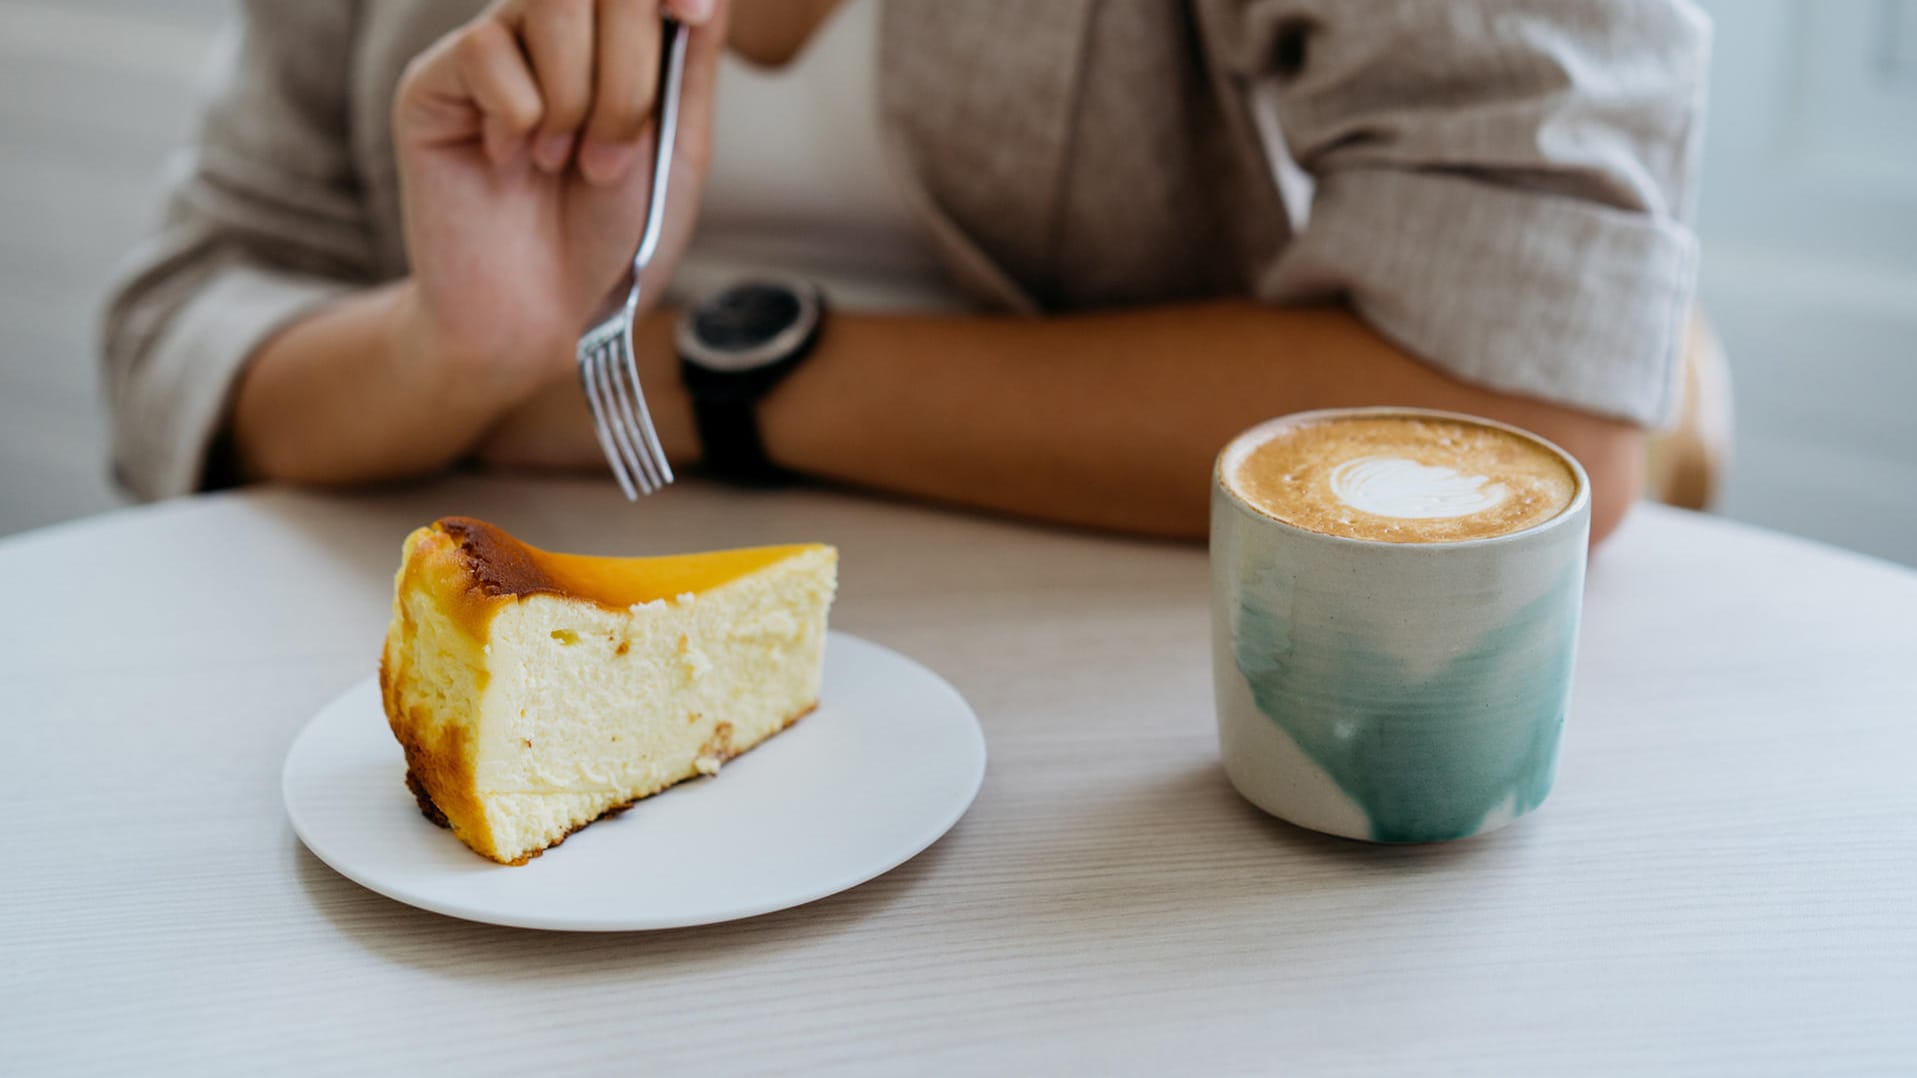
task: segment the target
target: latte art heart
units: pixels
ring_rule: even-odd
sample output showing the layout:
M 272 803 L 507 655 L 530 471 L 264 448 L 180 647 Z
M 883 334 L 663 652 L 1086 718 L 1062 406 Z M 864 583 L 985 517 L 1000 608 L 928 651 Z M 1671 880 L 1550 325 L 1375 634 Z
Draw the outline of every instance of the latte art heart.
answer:
M 1399 458 L 1368 456 L 1347 461 L 1331 471 L 1330 488 L 1340 501 L 1358 510 L 1380 516 L 1407 519 L 1432 519 L 1468 516 L 1495 507 L 1508 497 L 1509 488 L 1484 476 L 1470 475 L 1442 465 L 1427 465 Z

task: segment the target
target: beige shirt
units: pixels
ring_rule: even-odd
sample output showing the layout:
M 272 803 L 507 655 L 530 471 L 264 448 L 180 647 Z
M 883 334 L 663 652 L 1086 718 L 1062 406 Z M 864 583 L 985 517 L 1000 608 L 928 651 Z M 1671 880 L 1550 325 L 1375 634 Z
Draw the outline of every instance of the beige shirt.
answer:
M 946 271 L 923 216 L 912 204 L 888 157 L 878 98 L 878 31 L 885 0 L 838 0 L 833 12 L 795 56 L 779 68 L 764 68 L 727 53 L 719 61 L 710 164 L 699 202 L 698 224 L 687 248 L 675 267 L 664 302 L 682 307 L 755 273 L 806 277 L 821 288 L 834 311 L 963 313 L 975 304 Z
M 1276 303 L 1339 298 L 1400 345 L 1467 381 L 1651 424 L 1668 415 L 1697 258 L 1689 216 L 1702 116 L 1708 21 L 1682 0 L 916 0 L 887 0 L 879 28 L 881 122 L 904 196 L 923 217 L 949 272 L 985 306 L 1028 314 L 1241 294 Z M 154 498 L 197 489 L 241 367 L 274 329 L 339 293 L 406 274 L 389 113 L 405 62 L 483 7 L 481 0 L 246 0 L 242 35 L 158 235 L 134 256 L 106 311 L 105 344 L 119 476 L 137 493 Z

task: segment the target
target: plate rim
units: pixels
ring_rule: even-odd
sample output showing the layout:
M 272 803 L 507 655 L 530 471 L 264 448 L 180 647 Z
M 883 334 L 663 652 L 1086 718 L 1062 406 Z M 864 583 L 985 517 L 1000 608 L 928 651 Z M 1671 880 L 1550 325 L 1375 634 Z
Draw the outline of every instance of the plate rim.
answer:
M 898 651 L 850 633 L 828 629 L 828 651 L 835 644 L 864 648 L 912 669 L 951 697 L 968 722 L 965 727 L 977 749 L 968 790 L 934 826 L 927 826 L 924 840 L 902 844 L 900 856 L 883 858 L 883 866 L 861 869 L 814 888 L 768 902 L 746 903 L 687 918 L 597 920 L 569 918 L 557 920 L 500 913 L 410 893 L 378 881 L 350 866 L 351 859 L 327 852 L 313 836 L 310 821 L 303 820 L 292 794 L 295 761 L 322 719 L 351 695 L 377 688 L 377 673 L 357 679 L 316 708 L 295 734 L 286 751 L 280 773 L 281 803 L 297 839 L 316 859 L 341 876 L 371 892 L 413 908 L 474 923 L 529 930 L 600 933 L 658 931 L 727 923 L 803 906 L 852 889 L 887 874 L 915 858 L 949 834 L 977 800 L 989 763 L 989 746 L 976 711 L 954 685 L 931 668 Z

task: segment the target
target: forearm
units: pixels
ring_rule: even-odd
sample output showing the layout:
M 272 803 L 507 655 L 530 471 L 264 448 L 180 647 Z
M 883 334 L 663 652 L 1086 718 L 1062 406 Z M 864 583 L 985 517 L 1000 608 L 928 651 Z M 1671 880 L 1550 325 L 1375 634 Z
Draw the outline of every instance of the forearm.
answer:
M 829 326 L 821 353 L 765 402 L 762 415 L 769 452 L 782 464 L 810 474 L 1018 515 L 1146 534 L 1201 537 L 1208 526 L 1209 468 L 1228 438 L 1265 418 L 1313 408 L 1397 404 L 1457 410 L 1513 422 L 1558 441 L 1582 460 L 1593 475 L 1595 532 L 1608 533 L 1636 493 L 1642 436 L 1628 425 L 1467 385 L 1413 358 L 1342 309 L 1273 309 L 1242 301 L 1041 319 L 839 317 Z
M 1312 408 L 1397 404 L 1457 410 L 1512 422 L 1551 438 L 1579 457 L 1593 476 L 1595 534 L 1606 534 L 1620 518 L 1640 483 L 1642 434 L 1626 424 L 1467 385 L 1412 357 L 1341 309 L 1272 309 L 1240 301 L 1034 319 L 833 314 L 817 353 L 762 403 L 761 424 L 770 455 L 784 467 L 849 484 L 1066 524 L 1176 537 L 1201 537 L 1207 527 L 1210 465 L 1228 438 L 1265 418 Z M 499 464 L 602 467 L 577 385 L 556 382 L 496 428 L 481 455 Z M 688 463 L 698 452 L 689 406 L 672 357 L 669 312 L 648 316 L 636 336 L 648 401 L 671 459 Z
M 403 281 L 357 293 L 289 325 L 260 348 L 236 389 L 231 428 L 238 466 L 244 477 L 325 484 L 369 481 L 423 474 L 445 467 L 470 452 L 492 423 L 531 388 L 525 373 L 478 364 L 459 364 L 443 354 L 418 315 L 411 284 Z

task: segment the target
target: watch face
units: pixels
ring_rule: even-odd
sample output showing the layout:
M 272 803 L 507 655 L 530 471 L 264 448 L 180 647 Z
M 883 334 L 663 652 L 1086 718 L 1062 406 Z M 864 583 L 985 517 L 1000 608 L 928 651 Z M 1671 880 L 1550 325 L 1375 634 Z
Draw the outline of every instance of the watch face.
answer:
M 794 285 L 781 282 L 757 281 L 734 286 L 700 304 L 687 317 L 680 331 L 680 350 L 686 359 L 700 366 L 721 371 L 745 371 L 776 362 L 795 351 L 818 323 L 819 307 L 815 291 L 809 284 Z

